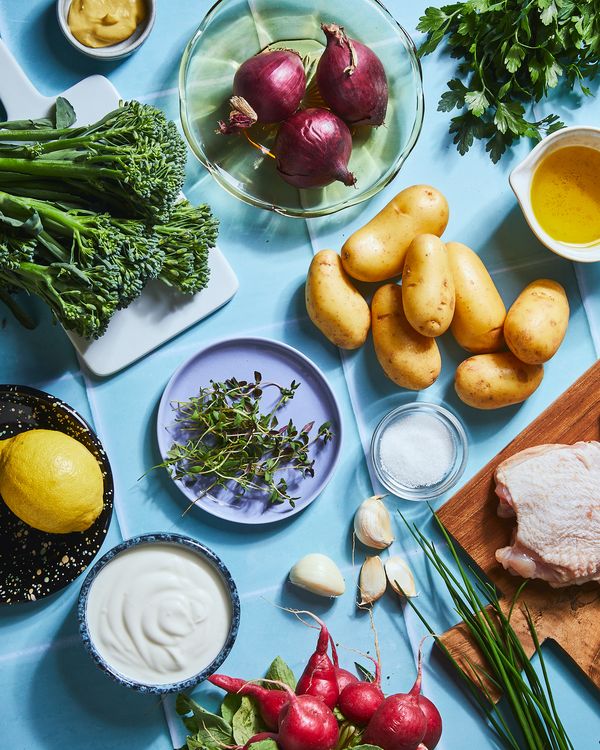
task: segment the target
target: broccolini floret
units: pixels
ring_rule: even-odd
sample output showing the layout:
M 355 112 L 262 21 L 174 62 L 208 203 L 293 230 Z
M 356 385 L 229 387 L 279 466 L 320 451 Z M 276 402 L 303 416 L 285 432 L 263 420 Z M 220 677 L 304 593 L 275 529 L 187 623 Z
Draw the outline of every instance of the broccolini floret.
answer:
M 166 221 L 183 185 L 186 156 L 185 144 L 174 123 L 168 120 L 161 111 L 149 105 L 133 101 L 123 104 L 93 125 L 59 129 L 0 129 L 0 171 L 25 176 L 39 184 L 40 179 L 56 181 L 50 188 L 56 192 L 80 196 L 87 201 L 127 216 L 144 218 L 150 221 Z M 20 188 L 26 194 L 27 180 L 21 180 Z M 5 173 L 2 183 L 6 186 L 8 177 Z

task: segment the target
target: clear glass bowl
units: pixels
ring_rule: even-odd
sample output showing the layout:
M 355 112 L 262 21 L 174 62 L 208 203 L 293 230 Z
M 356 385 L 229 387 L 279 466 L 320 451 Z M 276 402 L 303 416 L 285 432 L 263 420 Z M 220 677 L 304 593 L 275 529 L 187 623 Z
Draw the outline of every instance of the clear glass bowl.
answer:
M 370 454 L 372 464 L 379 480 L 388 491 L 400 498 L 417 501 L 428 500 L 439 496 L 455 485 L 462 475 L 466 465 L 468 454 L 468 442 L 466 432 L 461 422 L 452 412 L 436 404 L 423 402 L 414 402 L 396 408 L 384 416 L 377 426 L 372 437 Z M 452 460 L 449 468 L 445 475 L 436 483 L 417 487 L 399 482 L 386 468 L 382 463 L 380 451 L 381 441 L 383 434 L 387 428 L 413 414 L 427 414 L 437 419 L 447 430 L 451 438 L 454 450 Z
M 412 39 L 378 0 L 277 0 L 220 0 L 210 10 L 187 46 L 181 62 L 179 81 L 181 118 L 185 134 L 193 152 L 222 187 L 244 202 L 289 216 L 306 218 L 326 215 L 369 199 L 387 185 L 396 175 L 415 144 L 422 126 L 424 108 L 421 70 Z M 277 173 L 275 161 L 254 148 L 243 136 L 223 136 L 215 133 L 217 121 L 228 117 L 234 74 L 241 63 L 268 46 L 293 48 L 316 61 L 324 46 L 325 37 L 320 27 L 321 22 L 336 22 L 344 25 L 347 34 L 369 46 L 382 60 L 389 82 L 389 102 L 385 125 L 378 128 L 355 128 L 353 134 L 354 145 L 349 167 L 357 178 L 357 187 L 346 187 L 340 182 L 321 188 L 299 190 L 287 184 Z M 256 125 L 249 133 L 254 140 L 269 148 L 275 140 L 276 127 Z

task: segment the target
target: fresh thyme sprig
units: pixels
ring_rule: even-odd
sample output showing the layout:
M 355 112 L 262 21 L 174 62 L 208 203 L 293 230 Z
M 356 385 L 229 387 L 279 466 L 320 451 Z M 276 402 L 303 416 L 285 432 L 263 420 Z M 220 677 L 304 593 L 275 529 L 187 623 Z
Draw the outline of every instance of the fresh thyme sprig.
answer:
M 494 586 L 483 578 L 472 566 L 463 564 L 448 532 L 438 517 L 434 515 L 457 569 L 456 573 L 443 561 L 434 544 L 400 514 L 410 532 L 442 580 L 453 602 L 455 610 L 466 626 L 469 634 L 484 658 L 485 666 L 476 665 L 467 659 L 461 664 L 453 657 L 411 598 L 406 600 L 450 661 L 472 698 L 489 721 L 502 744 L 508 750 L 574 750 L 557 712 L 541 648 L 532 617 L 525 603 L 521 604 L 536 653 L 539 658 L 542 674 L 540 679 L 511 624 L 511 616 L 525 584 L 518 589 L 509 611 L 506 615 Z M 506 709 L 497 706 L 490 692 L 490 686 L 506 697 Z M 511 726 L 517 726 L 519 730 L 515 733 Z
M 292 507 L 298 498 L 290 494 L 286 477 L 278 474 L 291 471 L 299 474 L 303 478 L 314 476 L 314 459 L 309 455 L 311 446 L 318 442 L 324 444 L 333 438 L 330 421 L 323 423 L 311 438 L 314 422 L 309 422 L 299 430 L 291 419 L 283 426 L 279 425 L 277 412 L 293 399 L 300 383 L 294 381 L 287 387 L 271 382 L 262 383 L 262 373 L 254 372 L 254 381 L 241 381 L 231 378 L 222 382 L 211 381 L 210 385 L 201 388 L 198 395 L 184 402 L 176 402 L 176 422 L 185 441 L 174 443 L 168 452 L 166 460 L 159 466 L 167 468 L 176 480 L 198 480 L 205 477 L 209 485 L 201 491 L 201 497 L 216 487 L 226 487 L 232 482 L 242 495 L 249 491 L 267 494 L 270 504 L 289 502 Z M 274 389 L 279 393 L 274 406 L 267 412 L 261 412 L 261 400 L 265 389 Z
M 476 139 L 484 138 L 492 161 L 497 162 L 506 149 L 519 137 L 537 139 L 565 125 L 552 113 L 538 120 L 526 115 L 527 106 L 542 99 L 563 80 L 572 88 L 577 84 L 584 95 L 589 96 L 592 91 L 583 83 L 597 74 L 600 61 L 600 0 L 469 0 L 436 7 L 428 7 L 416 27 L 428 36 L 418 51 L 421 56 L 429 54 L 444 40 L 452 57 L 459 59 L 458 76 L 450 81 L 438 104 L 438 111 L 451 112 L 455 107 L 463 111 L 451 119 L 450 131 L 461 155 L 467 152 Z

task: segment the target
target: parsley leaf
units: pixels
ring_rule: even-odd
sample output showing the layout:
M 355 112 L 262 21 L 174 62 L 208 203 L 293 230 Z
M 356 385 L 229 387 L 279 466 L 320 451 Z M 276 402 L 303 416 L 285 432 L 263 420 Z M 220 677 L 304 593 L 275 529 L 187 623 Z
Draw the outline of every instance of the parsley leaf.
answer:
M 454 78 L 447 83 L 449 90 L 443 93 L 440 99 L 437 107 L 438 111 L 444 111 L 448 112 L 455 108 L 462 108 L 465 104 L 465 97 L 468 91 L 467 87 L 458 79 Z
M 461 112 L 450 119 L 450 132 L 460 153 L 465 154 L 477 139 L 486 139 L 485 148 L 494 163 L 521 136 L 538 140 L 564 125 L 555 114 L 536 122 L 528 116 L 530 105 L 548 96 L 551 90 L 564 83 L 571 88 L 577 87 L 583 96 L 592 96 L 592 90 L 585 84 L 600 71 L 600 0 L 490 0 L 468 0 L 441 7 L 428 7 L 419 21 L 418 30 L 427 34 L 419 50 L 419 56 L 430 54 L 444 41 L 450 55 L 457 60 L 457 75 L 449 81 L 439 100 L 438 111 L 449 112 L 457 109 Z

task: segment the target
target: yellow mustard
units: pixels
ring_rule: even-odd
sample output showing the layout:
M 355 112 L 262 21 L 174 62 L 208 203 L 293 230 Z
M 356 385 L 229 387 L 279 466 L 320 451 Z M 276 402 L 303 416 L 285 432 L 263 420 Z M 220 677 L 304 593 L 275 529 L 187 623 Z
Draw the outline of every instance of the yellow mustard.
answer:
M 67 21 L 70 29 L 75 38 L 84 45 L 93 48 L 107 47 L 123 41 L 132 35 L 138 24 L 146 18 L 146 7 L 145 0 L 72 0 L 70 7 Z

